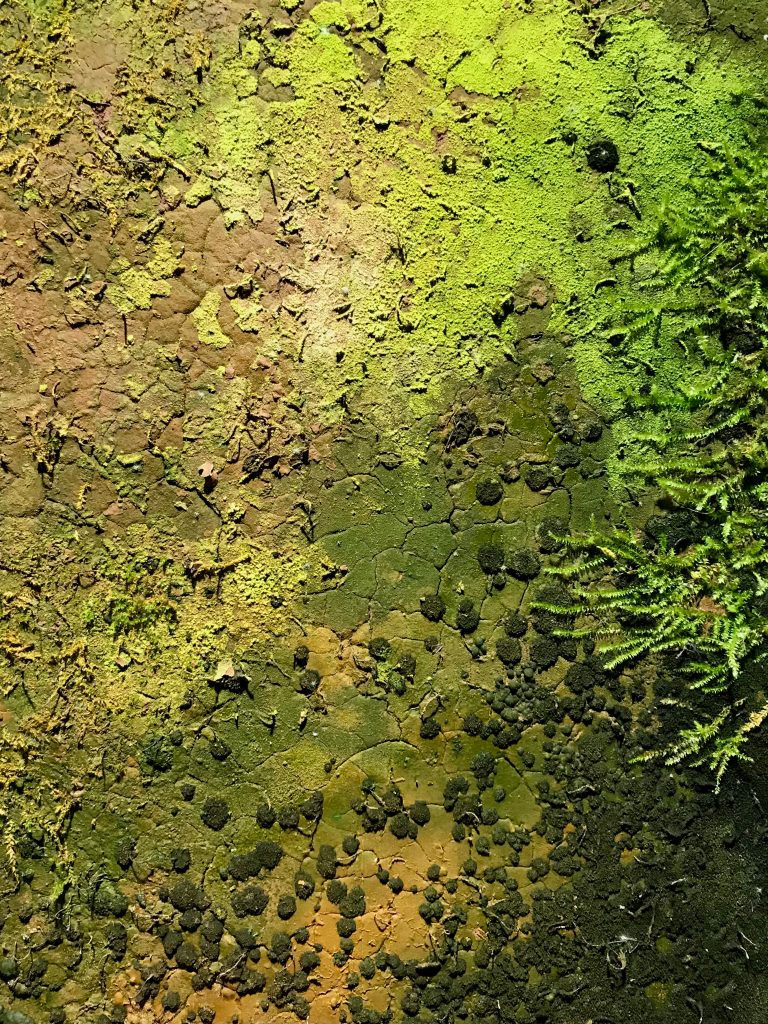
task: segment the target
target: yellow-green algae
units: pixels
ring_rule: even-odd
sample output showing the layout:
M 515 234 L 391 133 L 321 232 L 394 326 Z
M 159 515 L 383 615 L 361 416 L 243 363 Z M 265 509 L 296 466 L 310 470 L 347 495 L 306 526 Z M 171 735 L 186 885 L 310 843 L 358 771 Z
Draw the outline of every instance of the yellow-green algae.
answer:
M 740 131 L 729 96 L 751 90 L 756 79 L 742 53 L 731 60 L 722 42 L 692 59 L 689 43 L 674 39 L 651 18 L 617 15 L 598 61 L 582 46 L 583 25 L 568 3 L 551 3 L 532 13 L 491 0 L 460 11 L 452 5 L 397 0 L 386 7 L 380 34 L 387 42 L 387 62 L 378 79 L 363 71 L 359 51 L 372 34 L 360 12 L 323 4 L 286 39 L 266 37 L 261 44 L 274 63 L 264 72 L 273 85 L 290 82 L 293 99 L 265 102 L 257 93 L 260 78 L 225 39 L 216 49 L 204 87 L 205 103 L 162 140 L 174 158 L 187 158 L 194 145 L 211 138 L 211 160 L 222 176 L 213 185 L 214 196 L 226 210 L 234 204 L 258 219 L 246 196 L 267 196 L 257 184 L 269 168 L 281 205 L 297 188 L 306 198 L 292 218 L 307 249 L 318 250 L 331 237 L 331 250 L 303 272 L 308 337 L 301 351 L 306 368 L 302 397 L 327 420 L 342 416 L 337 399 L 346 392 L 375 416 L 378 397 L 385 391 L 399 413 L 381 418 L 379 426 L 411 457 L 418 457 L 422 435 L 411 430 L 404 439 L 391 420 L 418 418 L 434 410 L 447 380 L 470 379 L 505 356 L 514 358 L 515 317 L 497 326 L 492 317 L 526 272 L 542 276 L 555 296 L 552 330 L 571 330 L 575 305 L 588 323 L 597 284 L 617 273 L 609 258 L 644 236 L 644 219 L 667 192 L 683 189 L 699 139 L 727 139 Z M 587 396 L 610 407 L 622 384 L 594 344 L 583 340 L 574 349 Z M 585 145 L 607 134 L 622 153 L 619 172 L 607 179 L 585 167 Z M 333 361 L 341 330 L 328 322 L 330 310 L 345 300 L 352 306 L 343 330 L 344 363 Z M 281 339 L 287 355 L 297 356 L 299 340 Z M 455 173 L 446 173 L 441 160 L 459 154 Z M 311 196 L 319 188 L 322 200 L 315 216 Z

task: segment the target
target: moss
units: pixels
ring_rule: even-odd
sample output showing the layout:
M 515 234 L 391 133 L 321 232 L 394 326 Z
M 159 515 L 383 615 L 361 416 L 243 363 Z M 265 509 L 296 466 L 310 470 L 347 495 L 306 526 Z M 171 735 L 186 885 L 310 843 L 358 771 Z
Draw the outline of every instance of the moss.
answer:
M 268 905 L 269 897 L 267 893 L 260 885 L 250 885 L 235 893 L 232 897 L 230 902 L 234 913 L 239 918 L 251 915 L 257 916 L 262 914 Z
M 505 560 L 504 550 L 498 544 L 488 543 L 480 546 L 477 556 L 479 565 L 482 571 L 489 575 L 494 575 L 500 571 L 504 566 Z
M 271 805 L 262 803 L 256 806 L 256 821 L 261 828 L 269 829 L 277 822 L 277 812 Z
M 191 909 L 205 909 L 209 903 L 201 886 L 195 884 L 189 879 L 185 878 L 176 883 L 169 891 L 167 895 L 168 900 L 175 909 L 181 912 Z
M 309 696 L 316 692 L 320 684 L 321 678 L 319 673 L 313 669 L 307 669 L 302 672 L 299 678 L 299 691 L 304 694 Z
M 384 661 L 389 657 L 391 650 L 391 646 L 388 640 L 382 637 L 371 639 L 368 646 L 369 652 L 377 661 Z
M 215 797 L 208 797 L 204 803 L 200 815 L 202 822 L 209 828 L 214 831 L 218 831 L 222 830 L 230 819 L 230 812 L 226 801 L 221 798 Z
M 420 605 L 422 614 L 430 621 L 435 622 L 440 621 L 444 616 L 446 609 L 445 603 L 439 595 L 435 594 L 422 597 Z
M 360 850 L 360 841 L 356 836 L 348 835 L 343 838 L 342 847 L 344 853 L 348 856 L 353 856 Z
M 348 891 L 345 883 L 337 879 L 333 879 L 326 885 L 326 893 L 330 902 L 337 906 L 346 896 Z
M 409 811 L 410 816 L 412 821 L 416 823 L 421 828 L 430 822 L 431 814 L 428 804 L 422 800 L 418 800 L 412 805 Z
M 535 637 L 530 644 L 530 657 L 533 664 L 540 668 L 545 669 L 553 666 L 556 662 L 559 655 L 558 643 L 550 636 L 545 635 Z
M 222 330 L 218 319 L 218 315 L 221 304 L 221 295 L 217 290 L 213 289 L 206 293 L 191 315 L 196 327 L 198 338 L 201 343 L 217 348 L 224 348 L 230 344 L 230 339 Z
M 97 888 L 93 903 L 93 910 L 95 915 L 101 917 L 122 917 L 128 910 L 128 900 L 118 887 L 111 882 L 105 881 Z
M 356 932 L 357 928 L 356 922 L 350 918 L 342 917 L 337 922 L 336 926 L 338 934 L 343 938 L 349 938 Z
M 507 571 L 516 578 L 522 580 L 529 580 L 538 576 L 541 570 L 541 562 L 537 553 L 531 549 L 521 549 L 511 553 L 508 557 L 507 562 Z
M 522 648 L 518 639 L 509 636 L 505 636 L 498 640 L 496 646 L 496 652 L 497 656 L 502 663 L 507 666 L 512 666 L 518 664 L 522 658 Z
M 399 657 L 397 668 L 402 677 L 407 680 L 413 680 L 417 666 L 416 660 L 414 656 L 406 653 Z
M 510 612 L 501 620 L 501 625 L 505 633 L 508 637 L 521 638 L 527 631 L 528 623 L 526 617 L 516 612 Z
M 321 877 L 325 879 L 331 879 L 335 877 L 338 862 L 334 847 L 328 844 L 324 844 L 320 846 L 317 859 L 317 870 Z
M 435 715 L 422 720 L 420 724 L 419 734 L 421 739 L 426 740 L 436 739 L 440 735 L 441 729 L 440 724 Z
M 279 898 L 276 909 L 278 917 L 282 920 L 287 920 L 295 914 L 296 910 L 296 901 L 294 897 L 289 895 L 284 895 Z
M 403 840 L 409 837 L 410 831 L 410 823 L 408 817 L 404 812 L 400 812 L 389 820 L 389 828 L 392 834 L 398 839 Z
M 479 624 L 480 620 L 480 615 L 474 606 L 473 602 L 468 599 L 464 599 L 459 603 L 456 620 L 456 624 L 461 633 L 466 634 L 473 632 Z
M 299 809 L 294 805 L 286 805 L 278 812 L 278 823 L 281 829 L 286 830 L 290 830 L 298 828 L 299 824 Z
M 300 806 L 301 815 L 308 821 L 313 822 L 319 821 L 323 813 L 324 799 L 322 791 L 317 790 L 308 797 Z
M 489 479 L 479 482 L 476 488 L 476 497 L 479 503 L 486 506 L 491 506 L 497 504 L 503 496 L 503 488 L 499 480 Z

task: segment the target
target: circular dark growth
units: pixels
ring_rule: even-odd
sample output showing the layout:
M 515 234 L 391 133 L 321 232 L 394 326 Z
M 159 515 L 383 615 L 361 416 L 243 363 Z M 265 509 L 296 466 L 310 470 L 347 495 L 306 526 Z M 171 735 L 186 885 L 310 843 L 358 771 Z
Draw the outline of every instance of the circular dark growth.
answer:
M 529 580 L 535 578 L 539 573 L 541 569 L 541 562 L 537 553 L 531 549 L 523 549 L 512 553 L 509 557 L 507 566 L 509 574 L 521 580 Z
M 220 831 L 227 823 L 230 817 L 230 812 L 227 804 L 222 798 L 211 797 L 206 800 L 201 811 L 201 820 L 207 827 L 214 831 Z
M 617 147 L 611 140 L 606 139 L 602 139 L 594 142 L 587 148 L 586 155 L 588 166 L 592 169 L 601 173 L 611 172 L 618 166 L 619 160 L 619 153 Z
M 481 545 L 478 551 L 478 563 L 482 571 L 489 575 L 494 575 L 500 571 L 504 564 L 504 550 L 497 544 L 490 543 Z
M 456 623 L 459 630 L 464 634 L 473 632 L 479 624 L 480 620 L 480 615 L 470 599 L 464 599 L 459 603 Z
M 492 479 L 481 481 L 476 488 L 476 496 L 479 503 L 486 506 L 490 506 L 498 503 L 501 499 L 503 495 L 503 489 L 501 483 L 497 480 Z
M 451 428 L 447 438 L 445 448 L 449 449 L 463 445 L 469 440 L 478 428 L 478 420 L 476 415 L 469 409 L 460 409 L 454 416 L 451 424 Z
M 497 656 L 504 665 L 509 666 L 519 663 L 522 657 L 522 649 L 519 640 L 509 636 L 505 636 L 498 641 L 496 647 Z
M 527 632 L 527 619 L 522 615 L 516 612 L 509 612 L 500 623 L 508 637 L 522 637 Z
M 438 595 L 428 595 L 421 598 L 421 612 L 430 621 L 436 622 L 442 619 L 445 613 L 446 607 L 442 598 Z
M 299 689 L 302 694 L 309 695 L 313 694 L 317 689 L 320 683 L 320 675 L 315 669 L 308 669 L 301 673 L 299 680 Z
M 302 644 L 297 646 L 294 651 L 294 663 L 295 667 L 303 668 L 306 667 L 310 654 L 310 652 L 307 646 Z
M 378 637 L 371 640 L 368 646 L 369 654 L 378 661 L 385 661 L 390 654 L 391 648 L 389 641 L 382 637 Z

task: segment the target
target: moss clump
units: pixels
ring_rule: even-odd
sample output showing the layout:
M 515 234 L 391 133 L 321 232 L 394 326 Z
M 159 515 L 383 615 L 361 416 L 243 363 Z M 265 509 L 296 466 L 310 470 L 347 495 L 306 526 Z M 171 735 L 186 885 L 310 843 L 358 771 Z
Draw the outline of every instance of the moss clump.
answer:
M 372 657 L 378 661 L 385 661 L 389 656 L 391 652 L 391 646 L 388 640 L 382 637 L 378 637 L 371 640 L 367 647 Z
M 511 553 L 507 562 L 507 569 L 508 573 L 518 579 L 526 581 L 534 578 L 539 575 L 541 568 L 541 561 L 538 554 L 531 549 L 522 549 Z
M 302 871 L 298 871 L 294 878 L 294 890 L 296 897 L 302 900 L 308 899 L 315 893 L 315 883 L 313 878 L 308 872 Z
M 400 656 L 397 667 L 400 674 L 407 680 L 413 680 L 417 666 L 416 658 L 412 655 L 407 653 Z
M 301 644 L 296 647 L 293 654 L 294 666 L 298 668 L 305 668 L 308 662 L 310 654 L 309 648 L 305 645 Z
M 282 830 L 287 831 L 298 829 L 299 824 L 299 809 L 294 805 L 285 805 L 278 813 L 278 824 Z
M 480 545 L 477 556 L 479 566 L 484 573 L 492 576 L 498 573 L 503 569 L 505 562 L 505 556 L 504 551 L 499 545 L 492 543 Z
M 539 547 L 542 553 L 551 554 L 561 549 L 563 545 L 563 539 L 568 535 L 568 524 L 563 518 L 552 516 L 547 516 L 542 520 L 537 529 L 537 539 Z
M 505 636 L 498 640 L 496 646 L 496 651 L 498 659 L 506 666 L 512 666 L 519 663 L 522 658 L 522 648 L 518 639 L 509 636 Z
M 356 932 L 357 928 L 356 922 L 352 918 L 341 917 L 336 926 L 338 934 L 343 938 L 349 938 Z
M 317 952 L 313 951 L 306 951 L 300 955 L 299 962 L 300 969 L 306 974 L 310 974 L 319 967 L 321 961 Z
M 256 819 L 257 823 L 261 828 L 268 829 L 272 827 L 277 822 L 277 813 L 273 807 L 269 804 L 258 804 L 256 810 Z
M 526 617 L 516 612 L 510 612 L 501 620 L 501 625 L 505 633 L 509 637 L 513 637 L 518 638 L 524 636 L 527 631 L 528 623 Z
M 176 883 L 167 894 L 167 900 L 177 911 L 184 912 L 190 909 L 204 910 L 210 904 L 202 887 L 193 883 L 190 879 L 185 878 Z
M 344 853 L 348 856 L 354 856 L 358 851 L 360 847 L 360 841 L 356 836 L 348 835 L 343 838 L 342 847 Z
M 435 594 L 422 597 L 420 604 L 422 614 L 430 621 L 436 622 L 441 620 L 445 614 L 446 608 L 445 603 L 439 595 Z
M 411 820 L 417 825 L 422 827 L 429 823 L 431 817 L 431 813 L 428 804 L 422 800 L 418 800 L 412 806 L 409 812 Z
M 279 898 L 276 909 L 278 917 L 282 920 L 288 920 L 295 914 L 297 905 L 294 897 L 290 895 L 284 895 Z
M 268 956 L 271 962 L 283 965 L 290 959 L 292 950 L 292 941 L 290 936 L 283 932 L 275 932 L 272 936 L 268 952 Z
M 158 772 L 164 772 L 169 770 L 173 764 L 173 751 L 172 747 L 166 738 L 161 736 L 152 736 L 145 741 L 144 748 L 144 758 L 148 766 Z
M 128 900 L 115 884 L 107 881 L 102 883 L 97 889 L 93 903 L 93 913 L 99 917 L 121 917 L 128 911 Z
M 221 798 L 215 797 L 209 797 L 205 802 L 202 808 L 200 817 L 203 823 L 209 828 L 214 831 L 218 831 L 222 830 L 230 819 L 230 812 L 226 801 Z
M 598 139 L 588 146 L 586 153 L 586 161 L 590 168 L 601 173 L 607 173 L 615 170 L 619 162 L 619 152 L 615 143 L 609 139 Z
M 332 879 L 326 886 L 326 894 L 329 900 L 332 904 L 337 905 L 344 899 L 348 892 L 346 884 L 340 880 L 336 879 Z
M 235 894 L 231 900 L 232 909 L 236 916 L 240 918 L 251 915 L 256 916 L 261 915 L 268 905 L 269 899 L 267 892 L 259 885 L 252 885 L 246 887 Z
M 317 859 L 317 870 L 321 877 L 327 880 L 334 878 L 336 873 L 338 861 L 334 847 L 328 844 L 324 844 L 320 846 Z
M 456 622 L 457 627 L 462 634 L 468 634 L 474 631 L 480 623 L 480 614 L 470 599 L 464 599 L 459 603 Z
M 476 488 L 476 497 L 479 503 L 485 506 L 491 506 L 497 504 L 503 496 L 503 488 L 501 483 L 495 479 L 489 479 L 479 482 Z
M 419 734 L 421 739 L 426 740 L 436 739 L 440 735 L 441 729 L 440 724 L 436 717 L 432 716 L 421 721 Z
M 341 914 L 346 917 L 352 918 L 359 917 L 365 914 L 366 908 L 365 895 L 363 889 L 358 886 L 354 886 L 339 902 L 339 909 Z
M 411 835 L 411 830 L 416 831 L 416 827 L 410 820 L 406 813 L 400 812 L 389 820 L 389 828 L 392 834 L 398 839 L 403 840 L 407 838 Z
M 423 920 L 428 924 L 438 921 L 443 917 L 444 911 L 444 907 L 441 901 L 437 900 L 433 902 L 426 902 L 420 905 L 419 909 L 419 913 Z
M 317 690 L 320 684 L 321 680 L 320 674 L 314 669 L 306 669 L 300 674 L 298 686 L 301 693 L 308 696 L 314 694 Z
M 534 465 L 526 468 L 523 473 L 523 478 L 528 487 L 535 492 L 541 492 L 551 484 L 551 475 L 548 467 L 541 465 Z
M 477 780 L 478 784 L 482 783 L 487 785 L 489 780 L 496 770 L 496 760 L 494 756 L 488 752 L 482 752 L 474 756 L 470 764 L 470 769 Z
M 319 790 L 312 793 L 300 806 L 300 810 L 302 815 L 307 821 L 314 822 L 319 820 L 322 815 L 324 803 L 323 793 Z
M 548 635 L 544 635 L 534 638 L 530 645 L 530 656 L 531 660 L 538 668 L 545 669 L 553 666 L 556 662 L 559 656 L 559 652 L 558 645 L 554 638 Z

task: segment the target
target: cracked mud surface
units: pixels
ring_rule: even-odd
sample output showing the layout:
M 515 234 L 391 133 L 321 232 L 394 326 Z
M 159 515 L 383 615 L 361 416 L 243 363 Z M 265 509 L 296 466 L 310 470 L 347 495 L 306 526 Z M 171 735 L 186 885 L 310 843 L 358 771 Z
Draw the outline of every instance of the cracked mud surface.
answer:
M 647 675 L 605 673 L 589 645 L 555 636 L 553 618 L 530 604 L 550 592 L 562 534 L 620 514 L 624 497 L 612 473 L 630 426 L 615 417 L 622 393 L 642 380 L 642 366 L 617 367 L 589 333 L 603 290 L 623 274 L 627 239 L 642 243 L 653 206 L 669 195 L 681 203 L 698 142 L 739 138 L 741 100 L 759 91 L 764 72 L 762 5 L 476 0 L 462 7 L 425 0 L 238 2 L 24 3 L 0 5 L 0 472 L 0 822 L 0 1023 L 263 1021 L 691 1022 L 765 1019 L 764 780 L 756 771 L 716 797 L 705 774 L 634 763 L 657 740 Z M 615 145 L 619 164 L 606 175 L 589 151 Z

